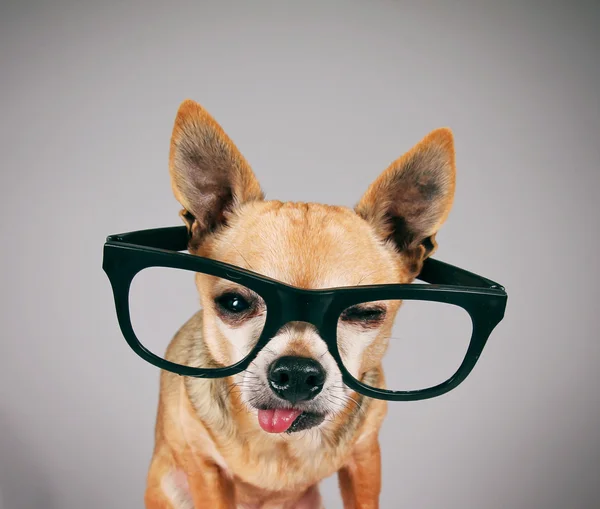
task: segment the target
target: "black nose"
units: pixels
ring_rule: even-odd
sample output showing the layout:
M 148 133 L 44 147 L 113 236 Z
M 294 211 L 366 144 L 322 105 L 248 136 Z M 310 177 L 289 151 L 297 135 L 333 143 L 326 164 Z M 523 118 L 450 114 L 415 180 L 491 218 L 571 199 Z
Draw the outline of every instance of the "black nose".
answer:
M 269 382 L 274 393 L 283 399 L 293 403 L 312 399 L 319 394 L 323 387 L 325 380 L 325 372 L 322 366 L 316 361 L 312 359 L 292 356 L 286 356 L 278 359 L 270 365 L 268 376 Z

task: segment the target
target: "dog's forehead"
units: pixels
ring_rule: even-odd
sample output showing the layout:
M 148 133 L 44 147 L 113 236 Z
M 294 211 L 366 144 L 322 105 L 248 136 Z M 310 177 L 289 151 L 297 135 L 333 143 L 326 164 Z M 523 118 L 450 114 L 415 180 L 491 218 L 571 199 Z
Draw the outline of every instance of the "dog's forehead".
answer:
M 231 222 L 230 227 L 216 240 L 212 247 L 213 255 L 225 262 L 234 264 L 298 287 L 307 288 L 323 288 L 396 282 L 398 277 L 398 258 L 377 238 L 373 229 L 350 209 L 327 205 L 283 202 L 260 202 L 243 207 Z

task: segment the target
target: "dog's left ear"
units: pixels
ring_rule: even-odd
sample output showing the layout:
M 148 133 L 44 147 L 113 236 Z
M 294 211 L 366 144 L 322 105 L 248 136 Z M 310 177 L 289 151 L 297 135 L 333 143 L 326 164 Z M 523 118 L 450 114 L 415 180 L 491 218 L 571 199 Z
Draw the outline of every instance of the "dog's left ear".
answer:
M 422 261 L 436 250 L 435 235 L 449 214 L 453 202 L 455 186 L 455 157 L 453 135 L 451 129 L 441 128 L 431 132 L 409 151 L 391 164 L 371 185 L 355 208 L 356 213 L 372 224 L 383 239 L 392 241 L 399 252 L 407 254 L 416 261 Z

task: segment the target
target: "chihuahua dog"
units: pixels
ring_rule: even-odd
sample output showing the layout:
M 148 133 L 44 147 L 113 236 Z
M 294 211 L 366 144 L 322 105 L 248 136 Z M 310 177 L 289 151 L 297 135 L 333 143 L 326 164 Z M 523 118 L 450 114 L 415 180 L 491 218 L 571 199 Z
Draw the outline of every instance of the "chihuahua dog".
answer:
M 145 502 L 147 509 L 320 509 L 323 505 L 318 486 L 323 479 L 337 473 L 345 509 L 378 509 L 381 486 L 379 431 L 387 411 L 386 402 L 364 397 L 344 386 L 339 368 L 316 331 L 306 323 L 294 322 L 283 328 L 258 355 L 248 370 L 226 379 L 197 379 L 162 371 L 153 455 L 148 474 Z M 435 129 L 388 167 L 368 188 L 354 209 L 311 203 L 294 203 L 266 200 L 253 170 L 216 121 L 197 102 L 185 100 L 177 112 L 171 140 L 169 163 L 173 193 L 183 208 L 180 215 L 189 230 L 189 253 L 229 263 L 304 289 L 412 282 L 436 247 L 435 235 L 451 210 L 455 185 L 454 137 L 448 128 Z M 251 339 L 243 327 L 236 327 L 215 299 L 216 291 L 214 278 L 198 274 L 195 279 L 203 309 L 185 323 L 171 341 L 166 353 L 167 360 L 186 365 L 231 365 L 241 359 L 239 352 Z M 385 380 L 381 365 L 387 346 L 389 327 L 383 326 L 365 342 L 346 336 L 342 338 L 352 374 L 372 386 L 384 388 Z M 271 375 L 274 367 L 286 373 L 275 385 Z

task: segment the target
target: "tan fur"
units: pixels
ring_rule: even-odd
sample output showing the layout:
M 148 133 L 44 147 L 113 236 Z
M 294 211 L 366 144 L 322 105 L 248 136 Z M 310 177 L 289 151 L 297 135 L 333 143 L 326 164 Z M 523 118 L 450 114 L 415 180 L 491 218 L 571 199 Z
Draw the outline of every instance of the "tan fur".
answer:
M 301 288 L 322 288 L 413 281 L 425 257 L 435 250 L 435 234 L 449 213 L 454 191 L 454 155 L 451 131 L 444 129 L 434 131 L 407 154 L 393 163 L 370 187 L 354 211 L 349 208 L 315 204 L 266 201 L 251 168 L 213 118 L 194 101 L 185 101 L 179 108 L 171 142 L 170 169 L 174 193 L 184 209 L 181 214 L 191 233 L 190 252 L 245 268 Z M 267 434 L 258 427 L 256 414 L 244 403 L 234 377 L 227 379 L 199 380 L 162 371 L 153 458 L 150 467 L 145 501 L 147 509 L 231 508 L 264 509 L 318 509 L 321 505 L 317 486 L 322 479 L 338 472 L 345 508 L 377 508 L 381 484 L 378 433 L 386 413 L 387 403 L 352 393 L 343 410 L 316 429 L 285 436 Z M 210 360 L 227 363 L 233 354 L 221 336 L 209 304 L 217 283 L 213 277 L 197 275 L 197 285 L 204 310 L 191 318 L 171 341 L 165 358 L 189 366 Z M 387 344 L 388 323 L 356 362 L 361 375 L 372 385 L 385 387 L 381 363 Z M 292 331 L 288 352 L 308 357 L 315 347 L 306 340 L 308 329 L 299 324 Z M 400 223 L 406 231 L 393 230 Z

